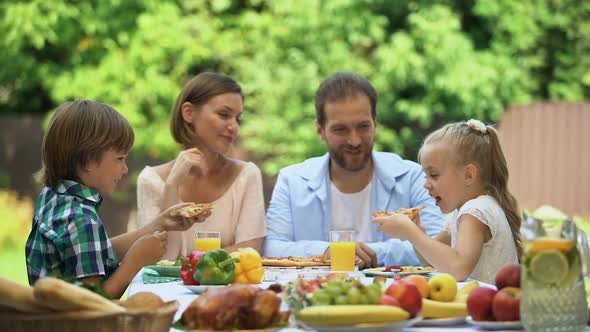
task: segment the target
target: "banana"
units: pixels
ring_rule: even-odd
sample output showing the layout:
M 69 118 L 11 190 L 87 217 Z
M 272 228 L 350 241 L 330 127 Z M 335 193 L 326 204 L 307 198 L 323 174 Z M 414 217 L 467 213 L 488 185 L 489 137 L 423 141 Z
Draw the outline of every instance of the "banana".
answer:
M 470 292 L 479 286 L 479 282 L 476 280 L 474 280 L 466 284 L 460 289 L 458 290 L 457 295 L 469 295 Z
M 296 318 L 304 323 L 317 326 L 345 326 L 359 324 L 379 324 L 396 322 L 409 319 L 409 313 L 399 307 L 384 305 L 318 305 L 306 307 L 297 314 Z
M 463 317 L 468 315 L 467 307 L 465 302 L 446 302 L 436 301 L 424 298 L 422 302 L 422 316 L 425 318 L 444 318 Z
M 476 280 L 474 280 L 466 284 L 460 289 L 459 289 L 453 302 L 459 302 L 466 303 L 468 297 L 471 291 L 478 287 L 480 283 Z

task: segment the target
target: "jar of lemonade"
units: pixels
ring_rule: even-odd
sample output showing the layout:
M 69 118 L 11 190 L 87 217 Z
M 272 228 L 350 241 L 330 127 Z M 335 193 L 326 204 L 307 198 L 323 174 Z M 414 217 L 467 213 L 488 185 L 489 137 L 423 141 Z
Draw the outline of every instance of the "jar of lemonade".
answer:
M 554 229 L 544 229 L 541 222 L 531 217 L 525 216 L 521 229 L 521 234 L 524 247 L 524 252 L 521 260 L 523 273 L 521 283 L 522 292 L 521 299 L 521 320 L 527 331 L 583 331 L 588 320 L 588 307 L 584 285 L 584 278 L 587 274 L 588 264 L 588 244 L 585 234 L 577 228 L 573 221 L 564 221 L 561 226 Z

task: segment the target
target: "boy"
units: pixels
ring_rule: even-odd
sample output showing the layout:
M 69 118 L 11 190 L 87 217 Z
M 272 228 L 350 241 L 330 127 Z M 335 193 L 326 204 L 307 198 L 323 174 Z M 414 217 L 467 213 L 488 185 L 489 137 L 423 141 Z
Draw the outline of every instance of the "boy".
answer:
M 37 176 L 44 187 L 37 200 L 31 232 L 26 243 L 27 270 L 30 284 L 47 275 L 74 277 L 82 281 L 99 284 L 112 298 L 119 298 L 142 266 L 157 261 L 166 250 L 167 231 L 179 231 L 188 229 L 195 222 L 201 222 L 209 215 L 203 215 L 196 218 L 170 217 L 170 212 L 190 203 L 177 204 L 157 216 L 153 222 L 137 230 L 109 239 L 98 213 L 103 195 L 111 195 L 123 175 L 127 173 L 126 157 L 134 142 L 134 133 L 128 121 L 110 106 L 93 101 L 81 100 L 62 104 L 57 110 L 51 120 L 42 144 L 42 168 Z

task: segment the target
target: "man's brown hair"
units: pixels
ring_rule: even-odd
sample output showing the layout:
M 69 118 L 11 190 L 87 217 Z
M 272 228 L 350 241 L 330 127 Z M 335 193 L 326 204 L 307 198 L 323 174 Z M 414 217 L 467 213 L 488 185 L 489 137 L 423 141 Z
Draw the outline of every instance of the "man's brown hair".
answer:
M 70 180 L 79 181 L 77 175 L 78 169 L 85 166 L 91 161 L 99 162 L 105 152 L 111 149 L 127 153 L 134 144 L 134 132 L 128 121 L 112 107 L 95 101 L 85 100 L 77 100 L 62 104 L 57 109 L 51 119 L 42 143 L 42 168 L 37 174 L 37 180 L 45 186 L 53 187 L 61 180 Z
M 212 98 L 219 95 L 227 93 L 238 93 L 244 99 L 241 87 L 235 80 L 228 76 L 222 74 L 210 72 L 204 72 L 199 74 L 186 83 L 181 92 L 177 98 L 171 113 L 170 129 L 173 137 L 176 142 L 187 148 L 191 147 L 194 143 L 194 134 L 193 129 L 189 124 L 184 121 L 182 114 L 182 106 L 185 102 L 189 102 L 197 108 L 205 104 Z
M 326 121 L 325 106 L 326 102 L 332 102 L 346 100 L 347 98 L 356 97 L 363 94 L 369 99 L 371 107 L 371 113 L 373 120 L 376 120 L 376 110 L 378 98 L 377 93 L 373 86 L 366 78 L 351 72 L 336 72 L 321 83 L 315 95 L 316 120 L 320 127 L 324 127 Z

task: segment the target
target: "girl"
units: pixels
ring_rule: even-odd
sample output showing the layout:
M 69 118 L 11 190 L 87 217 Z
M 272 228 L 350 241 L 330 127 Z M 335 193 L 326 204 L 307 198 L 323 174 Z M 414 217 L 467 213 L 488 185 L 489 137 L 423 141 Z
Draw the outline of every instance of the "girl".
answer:
M 255 164 L 231 158 L 226 155 L 239 134 L 239 124 L 243 111 L 243 94 L 240 85 L 233 79 L 223 74 L 204 72 L 191 79 L 185 86 L 177 98 L 171 114 L 171 132 L 175 141 L 183 146 L 184 150 L 179 153 L 176 159 L 158 166 L 145 168 L 138 177 L 138 224 L 141 226 L 169 207 L 180 202 L 213 203 L 213 208 L 210 216 L 205 222 L 193 225 L 190 230 L 182 232 L 169 232 L 167 251 L 163 258 L 173 260 L 194 250 L 194 231 L 219 231 L 221 235 L 221 246 L 228 251 L 233 251 L 240 247 L 252 247 L 260 252 L 266 231 L 261 172 Z
M 417 251 L 433 266 L 439 271 L 451 274 L 458 280 L 464 280 L 469 277 L 489 283 L 494 283 L 496 273 L 504 264 L 517 263 L 522 250 L 519 231 L 521 221 L 516 199 L 508 190 L 508 170 L 496 131 L 476 119 L 465 122 L 449 124 L 430 134 L 426 139 L 419 153 L 419 159 L 426 174 L 425 187 L 444 213 L 450 213 L 445 228 L 433 239 L 429 237 L 405 215 L 397 214 L 387 217 L 374 218 L 374 222 L 380 225 L 378 230 L 385 232 L 392 237 L 409 240 Z

